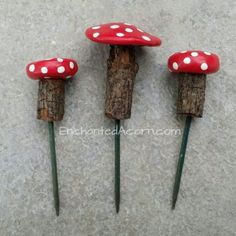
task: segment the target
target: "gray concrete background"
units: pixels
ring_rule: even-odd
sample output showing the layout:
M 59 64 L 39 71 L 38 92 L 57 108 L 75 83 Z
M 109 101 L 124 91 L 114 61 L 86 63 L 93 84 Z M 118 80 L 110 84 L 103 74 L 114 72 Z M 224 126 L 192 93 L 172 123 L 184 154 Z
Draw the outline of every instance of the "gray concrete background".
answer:
M 236 235 L 236 154 L 236 82 L 235 73 L 236 43 L 236 0 L 185 0 L 145 1 L 141 0 L 97 1 L 76 0 L 20 1 L 0 0 L 0 88 L 1 100 L 0 118 L 1 122 L 0 143 L 0 235 L 45 236 L 58 235 L 73 236 L 106 235 L 139 236 L 174 235 L 212 235 L 227 236 Z M 180 193 L 175 212 L 170 209 L 172 189 L 181 136 L 154 136 L 150 135 L 122 136 L 121 166 L 122 188 L 121 210 L 119 215 L 115 214 L 113 194 L 114 142 L 112 136 L 59 136 L 59 128 L 63 126 L 70 128 L 113 128 L 113 123 L 103 116 L 104 105 L 106 66 L 106 60 L 108 56 L 108 46 L 94 44 L 85 38 L 84 32 L 87 27 L 111 21 L 123 21 L 132 23 L 161 38 L 163 42 L 162 47 L 137 49 L 137 60 L 140 66 L 136 81 L 133 98 L 132 118 L 124 122 L 124 128 L 183 129 L 184 119 L 175 116 L 175 104 L 177 93 L 177 83 L 171 77 L 166 68 L 166 62 L 169 55 L 175 51 L 187 49 L 201 49 L 217 53 L 221 59 L 221 72 L 208 76 L 204 118 L 195 120 L 192 126 Z M 76 78 L 66 84 L 66 110 L 64 120 L 56 125 L 56 135 L 61 203 L 61 215 L 56 219 L 53 204 L 47 126 L 44 122 L 36 120 L 37 82 L 28 80 L 25 73 L 25 65 L 29 62 L 54 56 L 71 57 L 78 60 L 80 68 Z

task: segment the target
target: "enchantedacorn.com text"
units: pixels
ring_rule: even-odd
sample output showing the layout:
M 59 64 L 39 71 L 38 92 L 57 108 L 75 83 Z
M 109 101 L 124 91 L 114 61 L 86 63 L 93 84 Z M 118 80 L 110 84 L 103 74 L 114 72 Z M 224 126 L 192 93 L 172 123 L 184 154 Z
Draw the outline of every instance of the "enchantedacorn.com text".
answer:
M 78 128 L 74 128 L 60 127 L 59 132 L 59 134 L 63 136 L 67 135 L 74 136 L 79 136 L 98 135 L 96 136 L 105 135 L 115 135 L 116 131 L 115 129 L 111 129 L 102 127 L 98 128 L 86 128 L 82 127 Z M 120 134 L 125 135 L 144 135 L 163 136 L 177 136 L 181 135 L 181 130 L 179 129 L 170 128 L 162 129 L 147 128 L 129 129 L 125 129 L 121 126 L 120 133 Z

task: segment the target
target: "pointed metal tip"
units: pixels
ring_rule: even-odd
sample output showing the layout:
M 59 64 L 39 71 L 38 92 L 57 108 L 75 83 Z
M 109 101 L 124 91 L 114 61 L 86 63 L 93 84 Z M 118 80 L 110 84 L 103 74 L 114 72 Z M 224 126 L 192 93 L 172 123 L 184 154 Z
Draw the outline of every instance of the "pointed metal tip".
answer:
M 117 204 L 116 207 L 116 212 L 118 215 L 119 211 L 119 204 Z
M 59 216 L 59 208 L 56 208 L 56 216 Z
M 170 209 L 175 210 L 176 202 L 176 200 L 173 200 L 172 204 L 172 208 Z

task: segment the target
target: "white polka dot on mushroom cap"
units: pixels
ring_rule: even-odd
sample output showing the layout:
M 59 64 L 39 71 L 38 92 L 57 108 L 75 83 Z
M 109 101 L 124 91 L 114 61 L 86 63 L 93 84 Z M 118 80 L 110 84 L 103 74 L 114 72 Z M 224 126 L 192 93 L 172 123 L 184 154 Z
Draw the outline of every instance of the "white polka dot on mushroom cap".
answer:
M 143 39 L 147 41 L 151 41 L 151 39 L 147 36 L 142 36 Z
M 131 26 L 131 24 L 127 23 L 123 23 L 126 25 Z
M 47 67 L 42 67 L 41 70 L 42 73 L 45 74 L 49 71 L 48 70 Z
M 182 51 L 179 53 L 186 53 L 188 51 Z
M 190 64 L 191 60 L 189 57 L 185 57 L 187 58 L 184 58 L 183 62 L 186 64 Z
M 121 27 L 118 25 L 111 25 L 110 28 L 113 29 L 117 29 Z
M 144 32 L 144 31 L 138 28 L 137 29 L 138 31 L 143 32 Z
M 129 33 L 133 32 L 133 29 L 129 28 L 126 28 L 125 31 Z
M 58 63 L 59 62 L 63 62 L 63 59 L 61 58 L 57 58 Z
M 33 64 L 32 63 L 29 67 L 29 71 L 32 72 L 36 71 L 35 70 L 35 65 Z
M 204 52 L 204 54 L 209 55 L 210 55 L 212 54 L 208 52 Z
M 208 67 L 207 63 L 202 63 L 201 65 L 201 69 L 204 71 L 208 69 Z
M 179 67 L 177 63 L 175 61 L 172 66 L 174 70 L 178 70 L 178 66 Z
M 57 68 L 57 72 L 60 73 L 64 73 L 65 71 L 65 70 L 64 66 L 61 66 Z
M 73 64 L 75 63 L 71 62 L 69 64 L 70 69 L 73 69 L 75 65 Z
M 199 55 L 197 52 L 193 52 L 192 51 L 191 56 L 196 57 Z
M 101 34 L 97 32 L 93 34 L 93 37 L 96 38 Z
M 95 30 L 96 29 L 100 29 L 102 27 L 100 26 L 95 26 L 91 28 Z
M 116 36 L 120 37 L 124 37 L 125 35 L 122 33 L 117 33 Z

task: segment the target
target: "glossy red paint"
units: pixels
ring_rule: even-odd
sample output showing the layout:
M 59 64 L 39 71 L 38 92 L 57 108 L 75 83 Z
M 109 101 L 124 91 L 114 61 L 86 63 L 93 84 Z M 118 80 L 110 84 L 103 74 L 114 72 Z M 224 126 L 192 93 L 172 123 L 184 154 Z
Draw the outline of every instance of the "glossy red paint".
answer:
M 31 63 L 26 66 L 26 72 L 29 78 L 36 80 L 41 79 L 66 79 L 70 78 L 75 75 L 78 70 L 78 66 L 75 60 L 71 59 L 63 58 L 52 58 L 52 59 L 36 61 Z
M 99 43 L 114 45 L 127 45 L 148 46 L 158 46 L 161 44 L 161 40 L 159 38 L 152 35 L 140 29 L 133 25 L 127 23 L 117 22 L 113 22 L 115 23 L 111 23 L 94 26 L 87 29 L 85 33 L 87 37 L 88 38 L 93 41 Z
M 194 50 L 189 50 L 191 51 L 186 51 L 178 52 L 170 56 L 168 60 L 168 67 L 171 72 L 180 73 L 191 73 L 204 74 L 208 74 L 213 73 L 218 71 L 220 67 L 220 64 L 219 57 L 215 54 L 204 51 Z

